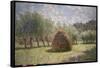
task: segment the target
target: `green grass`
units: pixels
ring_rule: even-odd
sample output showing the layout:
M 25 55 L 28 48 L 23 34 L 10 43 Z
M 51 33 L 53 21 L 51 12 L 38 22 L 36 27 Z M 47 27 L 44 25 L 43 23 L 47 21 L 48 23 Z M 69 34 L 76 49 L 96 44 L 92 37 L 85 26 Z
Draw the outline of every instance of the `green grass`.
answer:
M 60 52 L 49 52 L 47 51 L 51 48 L 49 47 L 43 47 L 37 48 L 23 49 L 16 49 L 15 54 L 15 64 L 17 65 L 21 65 L 34 64 L 32 65 L 41 64 L 48 64 L 57 63 L 72 62 L 77 62 L 88 61 L 92 61 L 96 60 L 96 55 L 95 57 L 96 53 L 96 49 L 95 46 L 96 48 L 95 44 L 80 44 L 78 45 L 73 45 L 72 51 Z M 78 56 L 78 61 L 77 59 Z

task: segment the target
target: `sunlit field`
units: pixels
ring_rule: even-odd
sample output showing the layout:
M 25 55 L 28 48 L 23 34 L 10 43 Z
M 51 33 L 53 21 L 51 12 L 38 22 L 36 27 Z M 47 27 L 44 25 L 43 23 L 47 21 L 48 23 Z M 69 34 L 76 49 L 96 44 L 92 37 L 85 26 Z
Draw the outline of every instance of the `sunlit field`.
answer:
M 73 62 L 77 62 L 92 61 L 96 61 L 96 45 L 94 44 L 81 44 L 77 45 L 73 45 L 72 51 L 60 52 L 51 52 L 47 51 L 51 48 L 50 47 L 46 47 L 34 48 L 28 48 L 24 49 L 26 48 L 22 49 L 16 49 L 16 51 L 15 54 L 16 52 L 15 58 L 16 62 L 15 60 L 16 65 L 26 65 L 30 64 L 34 65 L 41 64 L 46 64 L 61 63 Z

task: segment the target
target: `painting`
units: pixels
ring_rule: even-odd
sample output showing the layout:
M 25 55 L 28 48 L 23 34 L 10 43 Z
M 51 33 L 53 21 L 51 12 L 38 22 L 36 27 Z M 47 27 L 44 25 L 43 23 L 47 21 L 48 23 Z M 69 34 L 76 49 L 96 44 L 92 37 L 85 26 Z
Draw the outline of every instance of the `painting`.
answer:
M 12 26 L 12 46 L 11 44 L 12 50 L 12 55 L 13 59 L 12 60 L 12 64 L 14 64 L 14 66 L 20 66 L 18 67 L 29 66 L 47 65 L 64 64 L 80 63 L 93 62 L 97 62 L 97 6 L 93 5 L 84 5 L 70 4 L 52 3 L 39 2 L 17 1 L 12 1 L 12 6 L 11 4 L 12 10 L 12 22 L 10 23 L 14 24 Z

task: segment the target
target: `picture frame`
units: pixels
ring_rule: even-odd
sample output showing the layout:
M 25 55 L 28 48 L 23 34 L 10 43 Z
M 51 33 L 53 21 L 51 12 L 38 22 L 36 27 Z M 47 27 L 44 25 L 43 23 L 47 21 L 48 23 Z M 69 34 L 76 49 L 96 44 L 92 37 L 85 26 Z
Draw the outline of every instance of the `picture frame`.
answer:
M 11 67 L 19 67 L 38 66 L 52 65 L 67 64 L 73 64 L 84 63 L 97 62 L 98 58 L 97 56 L 98 50 L 98 6 L 94 5 L 89 5 L 73 4 L 55 3 L 43 2 L 25 1 L 11 1 L 11 63 Z M 75 42 L 73 42 L 73 38 L 76 38 L 79 39 Z M 63 21 L 65 23 L 61 24 L 63 23 L 59 23 Z M 76 34 L 74 37 L 74 32 L 76 32 Z M 50 35 L 50 37 L 48 37 L 45 35 Z M 66 20 L 68 23 L 69 24 L 66 24 Z M 54 23 L 57 25 L 52 25 Z M 32 22 L 36 22 L 37 23 L 32 23 Z M 48 22 L 52 22 L 51 24 Z M 33 36 L 35 37 L 37 38 L 33 38 Z M 42 24 L 40 23 L 41 21 L 42 23 Z M 72 24 L 70 24 L 71 21 Z M 36 25 L 36 26 L 33 25 L 37 24 Z M 30 25 L 29 23 L 30 21 Z M 52 32 L 51 30 L 52 28 Z M 42 35 L 42 39 L 41 37 Z M 88 36 L 88 40 L 87 38 Z

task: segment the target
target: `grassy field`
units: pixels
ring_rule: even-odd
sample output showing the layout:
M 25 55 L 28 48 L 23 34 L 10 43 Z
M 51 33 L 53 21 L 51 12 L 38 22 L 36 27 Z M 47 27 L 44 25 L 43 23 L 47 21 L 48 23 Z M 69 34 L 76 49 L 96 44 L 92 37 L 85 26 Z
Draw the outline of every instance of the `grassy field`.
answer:
M 71 62 L 75 62 L 90 61 L 95 61 L 96 59 L 96 45 L 94 44 L 81 44 L 77 45 L 73 45 L 72 51 L 62 52 L 51 52 L 47 51 L 51 48 L 49 47 L 44 47 L 34 48 L 20 49 L 16 49 L 15 54 L 15 64 L 18 65 L 27 65 L 31 64 L 35 65 L 40 64 L 45 64 L 60 63 Z

